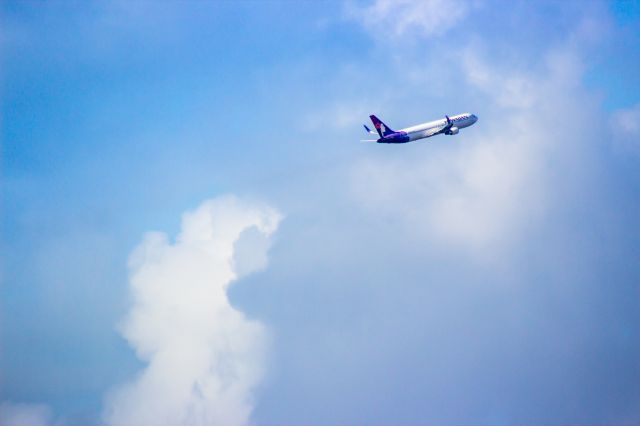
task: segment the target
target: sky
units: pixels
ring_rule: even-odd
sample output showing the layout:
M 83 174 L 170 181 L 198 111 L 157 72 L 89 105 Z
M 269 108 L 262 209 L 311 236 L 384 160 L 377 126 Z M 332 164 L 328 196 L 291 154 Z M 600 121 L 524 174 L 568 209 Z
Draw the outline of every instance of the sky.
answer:
M 635 425 L 640 423 L 640 70 L 640 4 L 635 1 L 601 1 L 375 0 L 371 1 L 121 2 L 0 2 L 0 186 L 0 424 L 9 426 L 316 425 Z M 362 126 L 373 112 L 394 129 L 464 112 L 476 113 L 479 122 L 457 134 L 401 145 L 367 144 Z

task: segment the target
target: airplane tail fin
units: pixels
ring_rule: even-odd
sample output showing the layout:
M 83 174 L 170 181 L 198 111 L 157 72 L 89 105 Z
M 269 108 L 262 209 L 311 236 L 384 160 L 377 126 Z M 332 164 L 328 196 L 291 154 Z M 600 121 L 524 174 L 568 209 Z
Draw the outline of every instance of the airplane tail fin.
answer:
M 372 122 L 380 137 L 384 137 L 389 135 L 395 133 L 395 132 L 374 115 L 370 115 L 370 118 Z

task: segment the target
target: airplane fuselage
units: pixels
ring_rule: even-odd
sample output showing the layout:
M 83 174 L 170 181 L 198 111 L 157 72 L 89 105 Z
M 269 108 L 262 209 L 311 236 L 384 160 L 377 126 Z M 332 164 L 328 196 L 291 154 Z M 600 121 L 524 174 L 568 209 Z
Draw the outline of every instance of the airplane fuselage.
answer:
M 374 125 L 381 137 L 375 141 L 378 143 L 405 143 L 434 136 L 438 134 L 454 135 L 458 133 L 460 129 L 468 127 L 474 124 L 479 119 L 474 114 L 468 113 L 461 114 L 449 117 L 447 116 L 443 119 L 436 120 L 394 131 L 390 129 L 375 116 L 371 116 Z
M 429 131 L 435 128 L 446 126 L 446 119 L 440 119 L 399 130 L 399 132 L 405 132 L 409 138 L 409 141 L 419 140 L 430 136 Z M 452 129 L 460 129 L 468 127 L 472 125 L 477 121 L 477 117 L 475 115 L 468 113 L 463 113 L 455 116 L 451 116 L 450 119 L 453 124 Z M 457 134 L 455 130 L 450 134 Z

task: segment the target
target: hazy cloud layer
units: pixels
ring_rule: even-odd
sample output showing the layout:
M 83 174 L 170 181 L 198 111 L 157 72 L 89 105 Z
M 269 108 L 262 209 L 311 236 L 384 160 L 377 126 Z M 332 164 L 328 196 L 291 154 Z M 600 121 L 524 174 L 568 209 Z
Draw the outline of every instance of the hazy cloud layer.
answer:
M 611 125 L 612 131 L 615 137 L 613 147 L 623 153 L 629 153 L 640 154 L 640 103 L 630 108 L 618 110 L 613 113 L 611 120 Z
M 483 109 L 486 113 L 475 126 L 462 131 L 464 137 L 441 137 L 424 143 L 447 143 L 459 145 L 457 149 L 423 155 L 398 157 L 393 161 L 383 158 L 362 160 L 353 168 L 352 187 L 355 195 L 372 210 L 405 220 L 430 239 L 438 238 L 440 242 L 471 248 L 483 256 L 492 254 L 485 248 L 517 239 L 520 231 L 541 218 L 548 203 L 555 202 L 552 198 L 560 173 L 556 174 L 549 165 L 556 163 L 575 171 L 583 167 L 589 167 L 593 150 L 599 143 L 601 132 L 585 131 L 598 113 L 581 90 L 576 88 L 575 81 L 580 79 L 580 61 L 573 50 L 550 50 L 539 69 L 526 72 L 497 67 L 482 58 L 482 54 L 468 48 L 453 60 L 459 65 L 470 89 L 478 90 L 484 102 Z M 562 120 L 567 111 L 572 111 L 572 120 Z
M 46 405 L 40 404 L 29 404 L 6 402 L 0 403 L 0 425 L 5 426 L 48 426 L 53 424 L 52 419 L 51 411 Z
M 270 287 L 289 302 L 263 315 L 277 319 L 280 333 L 281 379 L 272 385 L 259 406 L 264 424 L 388 424 L 390 418 L 397 424 L 612 424 L 637 422 L 637 385 L 623 371 L 636 370 L 638 313 L 627 301 L 637 297 L 637 285 L 631 275 L 637 268 L 628 253 L 638 235 L 637 196 L 616 166 L 620 158 L 610 150 L 611 130 L 597 95 L 582 83 L 593 55 L 594 36 L 577 17 L 569 30 L 549 35 L 544 31 L 514 34 L 515 40 L 492 40 L 479 34 L 450 32 L 451 40 L 433 40 L 423 46 L 409 44 L 413 34 L 394 41 L 400 52 L 389 49 L 383 60 L 378 54 L 387 41 L 373 44 L 353 66 L 361 76 L 339 70 L 313 100 L 327 132 L 316 144 L 350 158 L 329 171 L 310 197 L 299 196 L 296 201 L 309 203 L 308 224 L 290 232 L 269 270 L 279 280 Z M 366 136 L 355 122 L 363 103 L 395 129 L 463 111 L 479 114 L 479 123 L 453 137 L 442 136 L 401 146 L 356 145 L 355 141 Z M 614 403 L 601 394 L 606 387 L 621 397 Z M 515 24 L 495 23 L 497 34 Z M 348 134 L 338 119 L 355 123 Z M 350 190 L 348 201 L 338 197 L 342 190 Z M 282 276 L 292 276 L 285 291 Z M 312 256 L 303 247 L 315 246 Z
M 376 37 L 385 38 L 389 36 L 396 38 L 415 35 L 425 37 L 429 37 L 442 35 L 452 28 L 468 14 L 470 6 L 474 3 L 464 0 L 376 0 L 369 5 L 362 7 L 357 7 L 352 4 L 347 9 L 349 16 L 358 21 Z
M 130 280 L 133 305 L 121 327 L 122 333 L 141 359 L 149 364 L 134 381 L 116 390 L 108 400 L 105 417 L 109 426 L 209 425 L 213 424 L 246 425 L 252 408 L 252 391 L 260 379 L 266 340 L 265 328 L 258 322 L 250 320 L 231 306 L 227 294 L 229 284 L 240 277 L 266 266 L 267 239 L 277 228 L 281 216 L 270 207 L 248 203 L 233 197 L 224 197 L 205 202 L 195 210 L 184 214 L 180 233 L 173 244 L 164 233 L 148 233 L 130 257 Z

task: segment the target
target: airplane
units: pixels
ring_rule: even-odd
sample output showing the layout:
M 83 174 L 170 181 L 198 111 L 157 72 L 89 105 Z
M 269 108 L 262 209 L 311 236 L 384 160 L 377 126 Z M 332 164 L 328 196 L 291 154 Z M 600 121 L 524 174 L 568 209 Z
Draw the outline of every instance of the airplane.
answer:
M 469 113 L 464 113 L 450 117 L 446 115 L 444 119 L 437 120 L 425 123 L 395 131 L 390 128 L 374 115 L 369 115 L 377 132 L 372 131 L 367 125 L 363 125 L 368 134 L 379 135 L 379 139 L 362 140 L 362 142 L 372 142 L 392 144 L 399 143 L 405 143 L 434 136 L 440 134 L 451 135 L 455 135 L 459 133 L 459 129 L 468 127 L 474 124 L 478 119 L 476 115 Z

